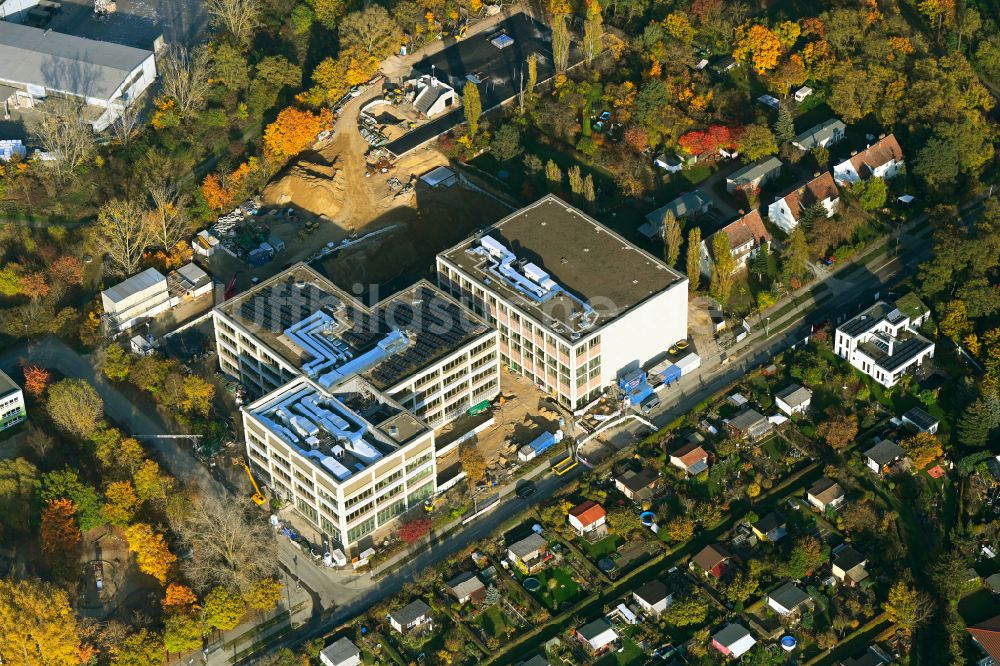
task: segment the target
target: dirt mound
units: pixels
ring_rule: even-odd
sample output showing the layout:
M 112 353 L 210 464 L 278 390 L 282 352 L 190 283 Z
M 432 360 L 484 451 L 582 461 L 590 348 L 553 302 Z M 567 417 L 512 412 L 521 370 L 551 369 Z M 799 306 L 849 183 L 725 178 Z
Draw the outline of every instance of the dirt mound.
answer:
M 332 217 L 340 211 L 344 198 L 343 172 L 335 164 L 327 163 L 317 154 L 311 154 L 300 158 L 266 186 L 263 192 L 263 201 L 265 205 L 283 206 L 290 205 L 317 215 Z

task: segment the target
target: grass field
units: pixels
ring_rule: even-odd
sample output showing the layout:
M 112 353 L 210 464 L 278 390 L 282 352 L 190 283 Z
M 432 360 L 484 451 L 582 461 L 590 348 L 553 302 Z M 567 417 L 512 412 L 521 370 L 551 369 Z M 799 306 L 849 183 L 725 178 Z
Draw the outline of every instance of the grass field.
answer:
M 593 560 L 597 560 L 614 554 L 622 543 L 622 539 L 616 535 L 609 535 L 606 537 L 593 543 L 588 542 L 582 539 L 578 539 L 577 542 L 585 553 Z
M 534 593 L 548 609 L 554 609 L 569 601 L 573 600 L 580 595 L 580 587 L 572 578 L 572 574 L 567 568 L 555 567 L 543 571 L 536 575 L 541 584 L 540 589 Z
M 642 652 L 632 640 L 627 638 L 622 638 L 621 642 L 623 649 L 621 652 L 613 652 L 606 655 L 597 662 L 595 666 L 635 666 L 644 663 L 644 656 Z
M 493 605 L 481 614 L 477 621 L 487 633 L 499 639 L 504 638 L 513 627 L 509 624 L 503 613 L 497 605 Z

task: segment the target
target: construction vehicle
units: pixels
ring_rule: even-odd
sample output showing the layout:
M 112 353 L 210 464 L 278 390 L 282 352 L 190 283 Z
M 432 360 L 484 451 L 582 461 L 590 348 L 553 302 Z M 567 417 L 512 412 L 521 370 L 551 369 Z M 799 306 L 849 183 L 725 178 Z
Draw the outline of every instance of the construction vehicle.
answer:
M 266 498 L 261 492 L 254 478 L 250 468 L 244 461 L 236 459 L 238 460 L 237 464 L 242 464 L 255 491 L 254 495 L 252 497 L 253 502 L 262 507 L 266 502 Z

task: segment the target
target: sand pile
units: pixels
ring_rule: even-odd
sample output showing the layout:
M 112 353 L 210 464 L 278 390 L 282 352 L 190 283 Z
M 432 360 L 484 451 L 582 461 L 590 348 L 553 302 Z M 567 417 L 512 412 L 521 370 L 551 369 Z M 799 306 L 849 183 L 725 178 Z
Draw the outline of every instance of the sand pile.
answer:
M 333 164 L 325 163 L 317 153 L 300 158 L 288 167 L 266 186 L 263 192 L 264 205 L 282 206 L 291 205 L 317 215 L 332 217 L 340 211 L 344 198 L 344 187 L 342 171 Z

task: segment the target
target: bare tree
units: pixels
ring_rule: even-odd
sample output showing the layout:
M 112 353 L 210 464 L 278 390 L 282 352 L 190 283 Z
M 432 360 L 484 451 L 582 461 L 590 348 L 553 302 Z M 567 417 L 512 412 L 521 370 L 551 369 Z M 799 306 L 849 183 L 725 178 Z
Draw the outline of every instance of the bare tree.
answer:
M 137 133 L 141 118 L 140 105 L 134 100 L 128 100 L 120 98 L 111 104 L 117 115 L 115 119 L 109 127 L 111 133 L 121 145 L 126 145 Z
M 52 97 L 44 103 L 26 123 L 30 134 L 52 158 L 51 165 L 58 179 L 63 182 L 72 174 L 73 170 L 93 154 L 95 147 L 95 139 L 91 128 L 85 119 L 85 103 L 81 99 L 72 98 Z
M 152 150 L 140 163 L 138 169 L 142 178 L 143 185 L 152 205 L 150 216 L 152 228 L 151 232 L 154 244 L 169 254 L 176 245 L 186 237 L 191 230 L 186 208 L 191 199 L 181 188 L 175 174 L 179 172 L 175 163 L 167 156 Z
M 200 47 L 192 51 L 179 46 L 173 46 L 160 63 L 160 70 L 164 94 L 173 99 L 178 113 L 183 116 L 200 109 L 210 88 L 209 65 L 209 56 L 206 49 Z
M 213 496 L 205 496 L 195 501 L 189 514 L 182 519 L 176 527 L 177 532 L 191 549 L 191 557 L 183 562 L 184 571 L 199 588 L 221 585 L 244 595 L 255 582 L 273 575 L 276 568 L 276 545 L 272 530 L 259 511 L 246 499 L 235 500 Z
M 253 33 L 260 24 L 261 18 L 258 0 L 207 0 L 206 7 L 214 25 L 227 31 L 241 44 L 245 45 L 249 43 Z
M 152 241 L 152 226 L 150 222 L 150 212 L 147 207 L 137 201 L 118 199 L 114 199 L 103 205 L 99 212 L 98 221 L 105 251 L 110 261 L 110 271 L 116 275 L 130 276 L 138 270 L 143 253 Z

